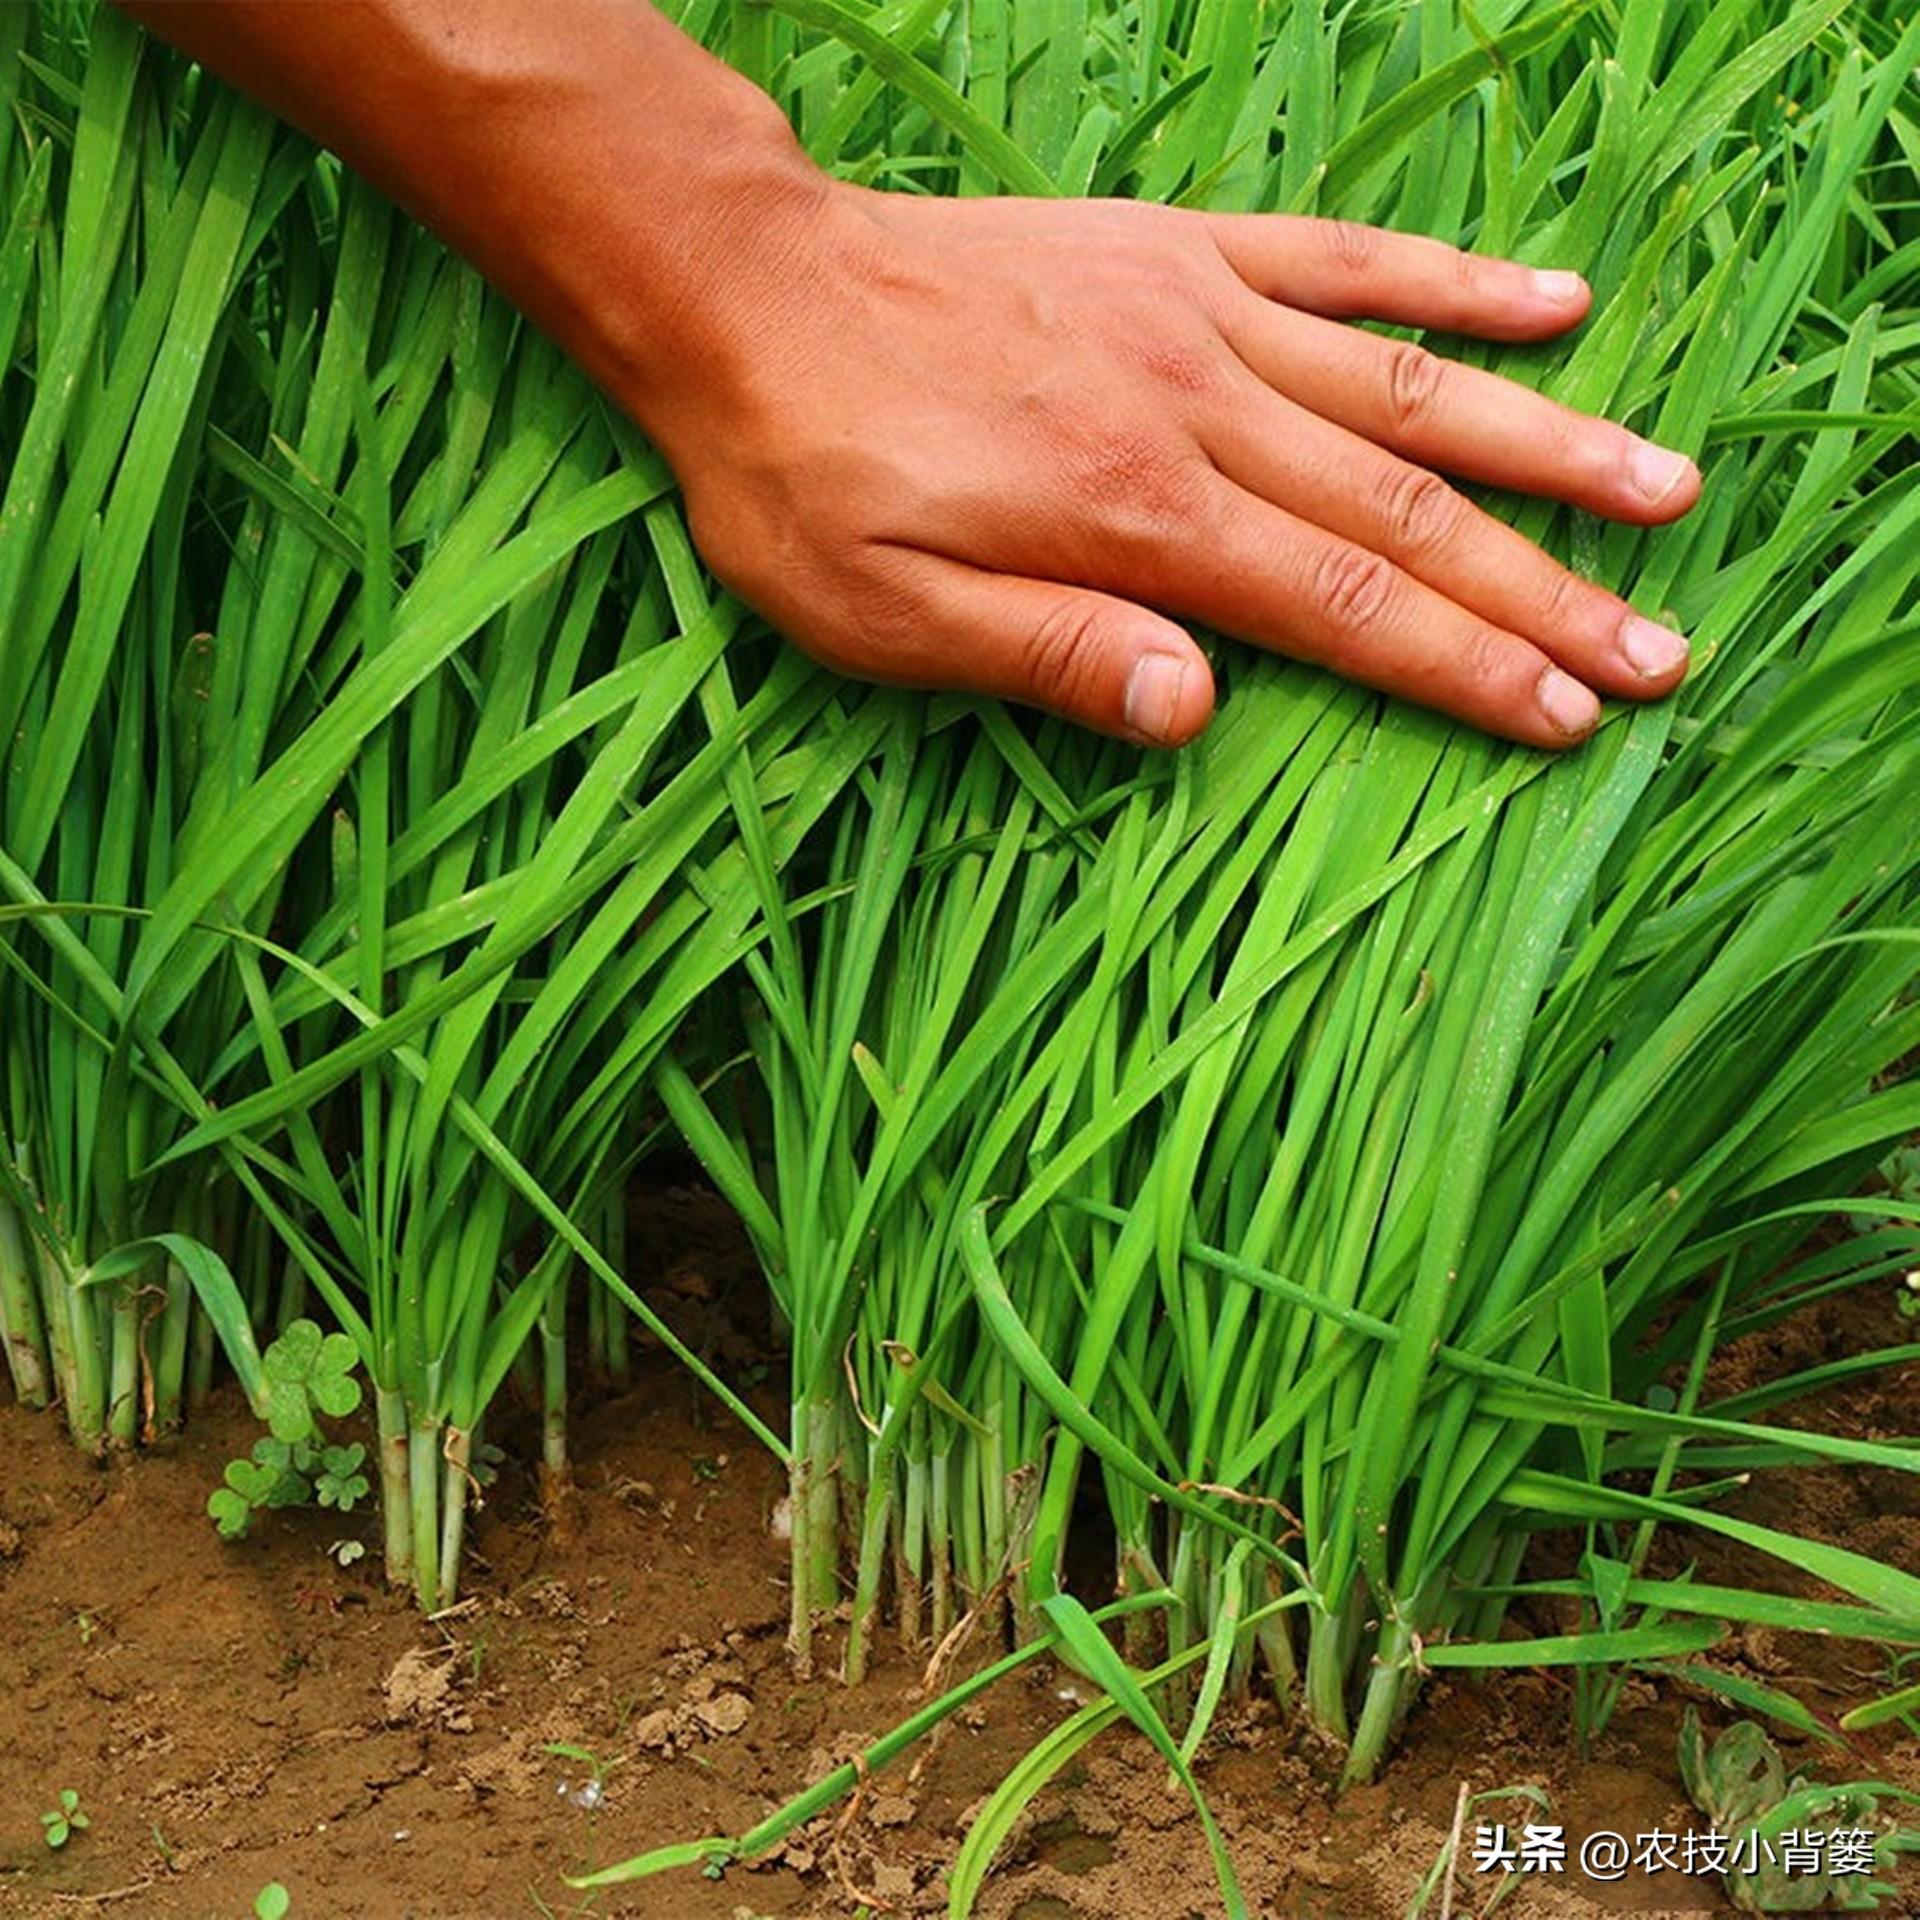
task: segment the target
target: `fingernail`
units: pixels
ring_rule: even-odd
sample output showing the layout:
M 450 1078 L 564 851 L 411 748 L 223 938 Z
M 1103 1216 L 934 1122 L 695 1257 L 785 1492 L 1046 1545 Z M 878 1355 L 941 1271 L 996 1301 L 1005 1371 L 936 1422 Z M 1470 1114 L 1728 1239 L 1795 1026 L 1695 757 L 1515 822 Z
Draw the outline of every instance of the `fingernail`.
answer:
M 1549 667 L 1541 675 L 1536 687 L 1536 697 L 1540 708 L 1555 728 L 1570 739 L 1581 737 L 1590 732 L 1597 723 L 1600 712 L 1599 701 L 1590 689 L 1555 667 Z
M 1564 270 L 1540 270 L 1533 273 L 1534 290 L 1541 299 L 1557 304 L 1571 304 L 1583 295 L 1585 284 L 1582 276 L 1575 272 Z
M 1684 455 L 1643 440 L 1635 440 L 1629 456 L 1629 476 L 1636 491 L 1650 503 L 1658 503 L 1669 497 L 1691 472 L 1692 462 Z
M 1629 664 L 1641 675 L 1650 678 L 1664 678 L 1688 660 L 1690 645 L 1681 634 L 1636 614 L 1625 620 L 1620 633 L 1621 650 Z
M 1124 721 L 1134 733 L 1150 741 L 1163 744 L 1172 740 L 1188 665 L 1182 659 L 1166 653 L 1150 652 L 1140 655 L 1131 671 L 1124 700 Z

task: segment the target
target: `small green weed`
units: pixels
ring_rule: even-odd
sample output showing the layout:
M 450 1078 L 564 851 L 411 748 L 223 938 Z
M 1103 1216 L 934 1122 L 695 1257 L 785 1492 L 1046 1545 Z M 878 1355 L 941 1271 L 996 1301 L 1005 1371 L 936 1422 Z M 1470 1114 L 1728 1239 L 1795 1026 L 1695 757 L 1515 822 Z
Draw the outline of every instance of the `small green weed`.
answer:
M 291 1910 L 291 1897 L 285 1886 L 277 1881 L 271 1881 L 256 1895 L 251 1910 L 255 1920 L 284 1920 Z
M 248 1458 L 229 1461 L 220 1487 L 209 1496 L 206 1509 L 224 1539 L 243 1538 L 258 1510 L 303 1505 L 311 1501 L 344 1513 L 368 1496 L 371 1484 L 362 1470 L 367 1452 L 362 1444 L 332 1445 L 318 1426 L 318 1414 L 342 1417 L 358 1409 L 361 1399 L 352 1341 L 338 1333 L 324 1335 L 312 1320 L 294 1320 L 268 1349 L 263 1362 L 268 1385 L 269 1434 L 256 1441 Z
M 264 1368 L 268 1384 L 268 1420 L 275 1437 L 292 1443 L 315 1431 L 319 1412 L 338 1418 L 352 1414 L 361 1403 L 361 1387 L 353 1376 L 357 1352 L 349 1336 L 337 1332 L 324 1335 L 315 1321 L 296 1318 L 266 1351 Z
M 40 1816 L 45 1844 L 51 1851 L 63 1849 L 75 1833 L 86 1830 L 90 1825 L 90 1819 L 80 1807 L 80 1796 L 76 1790 L 69 1788 L 60 1790 L 57 1809 L 43 1812 Z
M 625 1761 L 626 1755 L 603 1757 L 585 1746 L 567 1742 L 547 1742 L 542 1750 L 549 1755 L 577 1761 L 588 1769 L 589 1778 L 571 1792 L 564 1783 L 559 1791 L 575 1805 L 589 1812 L 597 1810 L 604 1801 L 606 1782 L 610 1773 Z
M 1886 1180 L 1890 1196 L 1905 1203 L 1920 1199 L 1920 1141 L 1908 1143 L 1894 1150 L 1880 1165 L 1881 1176 Z
M 1724 1884 L 1734 1906 L 1743 1912 L 1881 1911 L 1880 1897 L 1896 1895 L 1895 1887 L 1850 1865 L 1837 1870 L 1793 1858 L 1797 1842 L 1804 1851 L 1808 1836 L 1844 1838 L 1862 1862 L 1884 1869 L 1894 1853 L 1907 1850 L 1912 1837 L 1895 1831 L 1882 1812 L 1882 1803 L 1910 1801 L 1915 1797 L 1881 1781 L 1860 1781 L 1834 1787 L 1788 1771 L 1774 1742 L 1755 1721 L 1738 1721 L 1709 1743 L 1694 1708 L 1688 1707 L 1680 1736 L 1679 1759 L 1683 1780 L 1694 1803 L 1734 1842 Z
M 1436 1893 L 1452 1884 L 1459 1872 L 1468 1819 L 1486 1806 L 1515 1800 L 1526 1803 L 1544 1816 L 1552 1812 L 1551 1798 L 1542 1787 L 1528 1782 L 1471 1794 L 1464 1780 L 1460 1785 L 1452 1829 L 1435 1862 L 1424 1877 L 1404 1913 L 1403 1920 L 1422 1920 Z M 1486 1920 L 1522 1882 L 1519 1872 L 1510 1869 L 1505 1871 L 1484 1908 L 1478 1909 L 1480 1920 Z M 1443 1896 L 1442 1911 L 1452 1911 L 1451 1899 Z
M 1920 1653 L 1909 1651 L 1894 1656 L 1885 1670 L 1885 1677 L 1890 1690 L 1878 1697 L 1861 1703 L 1842 1716 L 1840 1726 L 1847 1732 L 1861 1731 L 1898 1719 L 1913 1736 L 1920 1737 L 1920 1663 Z

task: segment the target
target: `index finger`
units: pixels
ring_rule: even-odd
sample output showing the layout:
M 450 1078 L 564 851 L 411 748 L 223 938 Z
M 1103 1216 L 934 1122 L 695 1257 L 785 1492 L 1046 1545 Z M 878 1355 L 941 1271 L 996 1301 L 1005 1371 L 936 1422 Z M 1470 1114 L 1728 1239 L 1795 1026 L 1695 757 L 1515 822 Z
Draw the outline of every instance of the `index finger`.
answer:
M 1534 269 L 1507 260 L 1474 255 L 1440 241 L 1345 221 L 1286 215 L 1224 214 L 1205 216 L 1212 239 L 1240 279 L 1260 295 L 1333 319 L 1367 319 L 1517 342 L 1550 338 L 1583 320 L 1591 303 L 1591 291 L 1578 272 Z

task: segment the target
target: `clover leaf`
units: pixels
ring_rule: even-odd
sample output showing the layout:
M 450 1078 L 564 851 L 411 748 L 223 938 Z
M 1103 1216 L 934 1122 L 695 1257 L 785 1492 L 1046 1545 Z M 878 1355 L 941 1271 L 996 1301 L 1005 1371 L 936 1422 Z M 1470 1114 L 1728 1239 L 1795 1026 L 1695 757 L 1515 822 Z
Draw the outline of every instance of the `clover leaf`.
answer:
M 223 1476 L 227 1486 L 254 1506 L 265 1505 L 286 1470 L 277 1464 L 255 1460 L 233 1460 L 227 1464 Z
M 223 1472 L 224 1485 L 208 1497 L 207 1510 L 223 1537 L 236 1540 L 247 1533 L 252 1513 L 263 1506 L 276 1509 L 304 1503 L 312 1491 L 304 1474 L 309 1461 L 309 1450 L 262 1437 L 254 1446 L 251 1458 L 230 1460 Z
M 345 1334 L 334 1332 L 324 1338 L 308 1384 L 309 1394 L 320 1411 L 331 1417 L 340 1418 L 351 1414 L 361 1405 L 362 1393 L 360 1384 L 352 1375 L 358 1357 L 353 1341 Z
M 252 1502 L 239 1492 L 229 1487 L 220 1487 L 207 1498 L 206 1509 L 223 1538 L 234 1540 L 244 1537 L 249 1529 L 253 1508 Z
M 351 1338 L 338 1332 L 323 1335 L 316 1322 L 303 1318 L 292 1321 L 263 1357 L 267 1386 L 267 1418 L 274 1437 L 291 1446 L 309 1438 L 315 1430 L 315 1411 L 335 1417 L 350 1415 L 361 1403 L 361 1387 L 352 1372 L 358 1358 Z
M 221 1533 L 221 1540 L 242 1540 L 253 1523 L 253 1501 L 225 1486 L 217 1486 L 207 1497 L 207 1512 Z
M 319 1470 L 315 1479 L 315 1493 L 320 1505 L 347 1512 L 370 1492 L 370 1481 L 358 1470 L 365 1458 L 365 1446 L 355 1443 L 346 1447 L 330 1446 L 322 1450 Z
M 234 1540 L 246 1534 L 255 1510 L 299 1506 L 318 1496 L 320 1504 L 347 1511 L 370 1492 L 370 1482 L 359 1470 L 366 1457 L 364 1446 L 339 1447 L 328 1444 L 317 1423 L 316 1414 L 344 1417 L 361 1404 L 362 1390 L 353 1373 L 358 1357 L 352 1341 L 342 1333 L 324 1334 L 314 1321 L 303 1318 L 292 1321 L 264 1354 L 265 1410 L 270 1432 L 255 1441 L 249 1458 L 228 1463 L 223 1486 L 208 1497 L 207 1510 L 223 1536 Z

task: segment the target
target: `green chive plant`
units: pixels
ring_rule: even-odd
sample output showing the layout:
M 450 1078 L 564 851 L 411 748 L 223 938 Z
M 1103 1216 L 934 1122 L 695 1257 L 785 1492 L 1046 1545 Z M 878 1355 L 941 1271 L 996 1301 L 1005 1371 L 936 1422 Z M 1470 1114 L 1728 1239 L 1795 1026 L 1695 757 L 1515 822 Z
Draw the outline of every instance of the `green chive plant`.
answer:
M 12 8 L 0 33 L 0 82 L 11 109 L 0 185 L 13 199 L 0 281 L 0 409 L 9 455 L 0 506 L 0 958 L 0 1323 L 17 1392 L 30 1405 L 58 1396 L 80 1444 L 128 1443 L 179 1419 L 196 1312 L 206 1359 L 216 1332 L 256 1400 L 262 1384 L 247 1308 L 210 1231 L 232 1177 L 218 1160 L 183 1166 L 158 1183 L 152 1157 L 197 1111 L 199 1075 L 238 991 L 218 945 L 205 941 L 172 977 L 165 1011 L 129 999 L 122 978 L 141 907 L 191 860 L 220 774 L 204 705 L 222 682 L 214 648 L 182 620 L 196 588 L 186 531 L 202 504 L 196 447 L 217 388 L 237 429 L 259 414 L 227 351 L 230 313 L 253 257 L 299 179 L 267 120 L 223 93 L 145 59 L 143 38 L 121 18 Z
M 504 304 L 336 167 L 134 33 L 116 14 L 78 7 L 8 14 L 5 77 L 21 96 L 19 234 L 53 208 L 61 241 L 13 247 L 2 313 L 29 326 L 21 373 L 0 390 L 21 431 L 0 524 L 1 693 L 14 746 L 0 824 L 7 994 L 0 1324 L 22 1398 L 62 1397 L 78 1438 L 131 1437 L 141 1390 L 164 1426 L 212 1351 L 186 1313 L 191 1285 L 267 1418 L 259 1343 L 323 1306 L 372 1379 L 389 1572 L 433 1606 L 453 1597 L 480 1417 L 533 1338 L 553 1463 L 565 1460 L 565 1291 L 577 1260 L 757 1426 L 757 1418 L 657 1321 L 596 1246 L 648 1130 L 638 1110 L 655 1050 L 754 934 L 753 858 L 784 858 L 856 769 L 806 732 L 831 690 L 822 675 L 765 647 L 725 653 L 740 616 L 705 588 L 660 466 Z M 80 565 L 103 511 L 113 566 Z M 621 1350 L 602 1305 L 602 1349 Z
M 841 685 L 765 639 L 702 575 L 666 470 L 505 305 L 328 159 L 90 6 L 0 9 L 0 1331 L 15 1389 L 93 1447 L 169 1426 L 223 1350 L 263 1419 L 282 1385 L 260 1349 L 323 1314 L 369 1380 L 388 1573 L 432 1609 L 456 1595 L 483 1421 L 510 1380 L 539 1408 L 549 1483 L 565 1482 L 572 1326 L 616 1375 L 631 1313 L 788 1466 L 795 1654 L 844 1597 L 856 1678 L 887 1610 L 910 1642 L 984 1621 L 1075 1658 L 1105 1698 L 1035 1760 L 966 1856 L 977 1886 L 1008 1808 L 1117 1717 L 1185 1767 L 1223 1697 L 1266 1685 L 1372 1775 L 1431 1670 L 1563 1664 L 1590 1734 L 1633 1669 L 1726 1683 L 1694 1659 L 1737 1621 L 1920 1646 L 1920 1577 L 1746 1517 L 1747 1476 L 1816 1459 L 1911 1470 L 1913 1449 L 1767 1416 L 1916 1350 L 1900 1344 L 1715 1398 L 1714 1352 L 1816 1300 L 1920 1266 L 1920 1209 L 1899 1194 L 1848 1198 L 1915 1126 L 1920 739 L 1919 25 L 1833 0 L 1137 3 L 1133 0 L 687 0 L 684 22 L 773 89 L 824 164 L 897 191 L 1098 193 L 1381 222 L 1588 273 L 1596 311 L 1574 344 L 1471 356 L 1698 454 L 1707 490 L 1685 523 L 1655 534 L 1507 504 L 1522 530 L 1695 636 L 1687 686 L 1557 761 L 1479 739 L 1304 668 L 1221 648 L 1222 712 L 1194 749 L 1162 759 L 966 702 Z M 647 1143 L 671 1128 L 700 1156 L 755 1240 L 791 1359 L 785 1415 L 751 1404 L 663 1322 L 624 1269 L 624 1184 Z M 1655 1544 L 1674 1529 L 1725 1536 L 1842 1597 L 1676 1577 Z M 1111 1604 L 1089 1617 L 1065 1593 L 1073 1532 L 1096 1497 L 1112 1529 Z M 1867 1230 L 1809 1250 L 1813 1224 L 1853 1207 Z M 680 1862 L 755 1851 L 765 1834 L 669 1851 Z M 229 1491 L 271 1495 L 292 1454 Z
M 231 876 L 276 844 L 307 851 L 300 902 L 280 915 L 292 939 L 240 941 L 248 1013 L 213 1066 L 213 1085 L 242 1089 L 166 1151 L 159 1164 L 281 1140 L 295 1252 L 374 1381 L 388 1571 L 434 1607 L 454 1596 L 478 1423 L 527 1339 L 543 1331 L 550 1412 L 564 1418 L 564 1351 L 554 1336 L 568 1263 L 577 1257 L 672 1341 L 574 1220 L 603 1221 L 628 1166 L 635 1068 L 609 1056 L 631 1042 L 638 987 L 676 958 L 695 961 L 660 990 L 661 1030 L 702 985 L 687 933 L 705 919 L 697 898 L 655 938 L 642 925 L 680 885 L 726 804 L 722 770 L 763 715 L 777 741 L 814 699 L 806 673 L 781 672 L 744 715 L 721 711 L 726 616 L 704 617 L 683 639 L 651 548 L 614 525 L 662 491 L 656 467 L 622 458 L 585 383 L 536 340 L 509 352 L 515 326 L 504 307 L 423 240 L 388 241 L 386 209 L 350 195 L 338 272 L 360 263 L 369 284 L 335 283 L 335 312 L 388 312 L 392 328 L 357 347 L 346 479 L 311 510 L 354 545 L 355 592 L 314 641 L 315 671 L 334 692 L 323 714 L 237 798 L 222 861 Z M 133 962 L 157 969 L 194 917 L 212 910 L 226 878 L 209 862 L 157 905 Z M 417 440 L 425 396 L 441 396 L 445 435 Z M 711 972 L 739 936 L 707 928 Z M 337 796 L 321 849 L 317 817 L 328 789 Z M 362 218 L 382 237 L 350 245 Z
M 1596 314 L 1572 349 L 1501 352 L 1501 369 L 1698 451 L 1708 482 L 1698 514 L 1657 535 L 1527 506 L 1522 529 L 1695 634 L 1698 666 L 1674 703 L 1610 720 L 1591 747 L 1557 762 L 1483 741 L 1305 670 L 1223 653 L 1224 709 L 1209 736 L 1174 762 L 1033 745 L 1006 717 L 905 716 L 812 869 L 836 897 L 743 963 L 757 1097 L 697 1107 L 671 1064 L 661 1094 L 756 1232 L 793 1339 L 793 1637 L 850 1588 L 855 1673 L 884 1587 L 913 1636 L 948 1564 L 1024 1589 L 1017 1630 L 1056 1589 L 1090 1457 L 1115 1524 L 1120 1591 L 1171 1591 L 1175 1651 L 1286 1596 L 1303 1604 L 1230 1641 L 1232 1685 L 1260 1666 L 1369 1776 L 1432 1668 L 1565 1663 L 1589 1729 L 1603 1721 L 1623 1667 L 1703 1652 L 1729 1621 L 1791 1619 L 1898 1645 L 1920 1633 L 1916 1576 L 1724 1511 L 1740 1473 L 1819 1458 L 1912 1469 L 1909 1448 L 1773 1426 L 1756 1415 L 1913 1350 L 1899 1347 L 1715 1404 L 1704 1387 L 1714 1349 L 1816 1297 L 1912 1266 L 1915 1218 L 1895 1202 L 1874 1236 L 1796 1259 L 1797 1243 L 1920 1118 L 1900 1068 L 1915 1047 L 1914 639 L 1920 628 L 1912 168 L 1917 27 L 1861 19 L 1835 4 L 1520 8 L 1281 9 L 885 11 L 781 0 L 771 71 L 815 152 L 850 175 L 913 188 L 1136 191 L 1232 209 L 1289 208 L 1452 234 L 1489 251 L 1582 265 L 1597 288 Z M 1717 1530 L 1851 1596 L 1844 1607 L 1647 1577 L 1657 1527 Z M 1586 1547 L 1561 1634 L 1501 1639 L 1530 1537 L 1570 1528 Z

